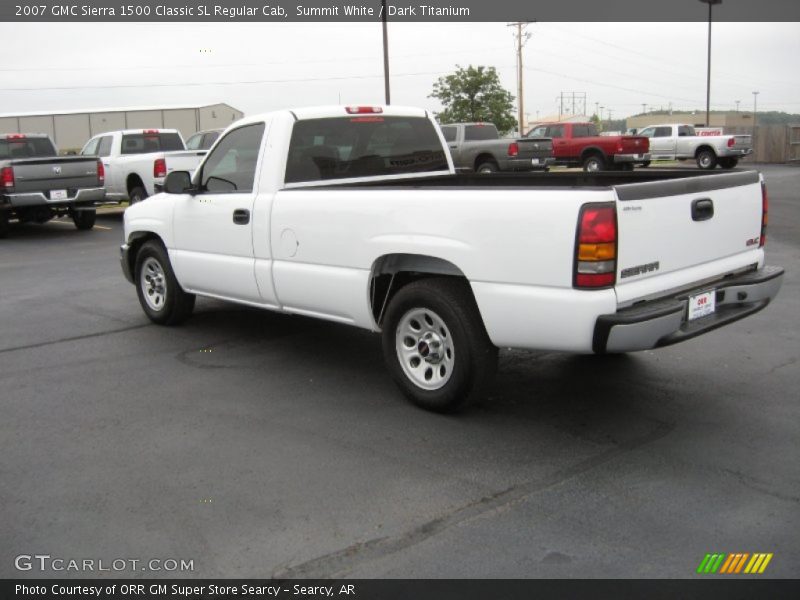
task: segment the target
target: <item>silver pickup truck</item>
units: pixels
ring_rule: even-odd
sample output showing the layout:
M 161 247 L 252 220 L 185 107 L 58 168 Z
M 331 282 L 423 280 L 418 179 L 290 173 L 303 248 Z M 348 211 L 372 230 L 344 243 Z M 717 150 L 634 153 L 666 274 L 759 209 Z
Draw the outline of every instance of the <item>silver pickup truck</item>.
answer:
M 638 134 L 649 138 L 651 161 L 674 160 L 680 161 L 694 159 L 699 169 L 712 170 L 718 165 L 724 169 L 731 169 L 737 166 L 739 160 L 753 152 L 751 135 L 697 135 L 693 126 L 685 124 L 666 124 L 649 126 L 640 130 Z
M 27 134 L 15 133 L 0 136 L 0 237 L 5 237 L 9 231 L 9 221 L 14 218 L 22 222 L 32 222 L 43 223 L 57 216 L 70 216 L 78 229 L 85 230 L 94 227 L 97 205 L 102 203 L 105 197 L 103 164 L 95 157 L 58 156 L 56 147 L 46 134 Z
M 442 125 L 441 130 L 450 151 L 456 171 L 466 172 L 489 173 L 499 171 L 518 171 L 547 170 L 554 162 L 552 140 L 547 138 L 501 139 L 495 125 L 488 123 L 458 123 Z

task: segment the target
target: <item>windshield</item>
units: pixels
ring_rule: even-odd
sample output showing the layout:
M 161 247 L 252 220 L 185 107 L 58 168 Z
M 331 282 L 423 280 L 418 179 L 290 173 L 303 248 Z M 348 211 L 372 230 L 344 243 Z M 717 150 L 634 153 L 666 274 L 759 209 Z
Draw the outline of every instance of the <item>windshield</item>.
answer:
M 397 117 L 370 115 L 345 118 L 338 117 L 302 120 L 294 124 L 290 144 L 285 179 L 286 183 L 317 181 L 331 179 L 430 172 L 448 170 L 447 158 L 433 124 L 428 119 L 420 117 Z

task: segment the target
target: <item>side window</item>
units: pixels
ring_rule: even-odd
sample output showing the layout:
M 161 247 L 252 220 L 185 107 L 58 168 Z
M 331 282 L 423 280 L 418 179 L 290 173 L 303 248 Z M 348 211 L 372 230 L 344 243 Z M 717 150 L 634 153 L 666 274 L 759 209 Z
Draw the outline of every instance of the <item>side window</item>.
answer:
M 112 136 L 104 136 L 98 139 L 97 155 L 101 157 L 108 157 L 111 152 Z
M 92 156 L 96 155 L 97 148 L 100 138 L 93 138 L 87 143 L 81 151 L 81 155 L 87 155 Z
M 199 149 L 202 141 L 203 135 L 199 133 L 195 133 L 187 140 L 186 145 L 187 150 L 195 150 Z
M 671 137 L 672 129 L 671 127 L 656 127 L 654 137 Z
M 681 136 L 694 136 L 695 134 L 694 130 L 692 127 L 685 125 L 681 126 L 679 126 L 679 131 L 678 135 Z
M 203 191 L 219 193 L 234 193 L 251 192 L 254 186 L 255 170 L 262 138 L 265 127 L 264 122 L 241 127 L 230 132 L 225 136 L 209 155 L 204 165 L 202 174 L 201 187 Z
M 547 127 L 538 127 L 528 133 L 527 137 L 549 137 L 547 131 Z
M 210 149 L 219 136 L 221 132 L 209 132 L 204 135 L 202 144 L 200 146 L 201 149 Z
M 646 128 L 640 131 L 639 134 L 640 136 L 649 137 L 647 138 L 653 137 L 655 129 L 655 128 L 651 127 L 650 128 Z
M 557 126 L 552 126 L 549 128 L 548 137 L 555 138 L 564 138 L 564 125 L 559 125 Z
M 455 142 L 456 140 L 457 129 L 454 127 L 442 127 L 441 129 L 444 138 L 446 142 Z
M 582 125 L 573 125 L 573 138 L 589 137 L 589 127 Z

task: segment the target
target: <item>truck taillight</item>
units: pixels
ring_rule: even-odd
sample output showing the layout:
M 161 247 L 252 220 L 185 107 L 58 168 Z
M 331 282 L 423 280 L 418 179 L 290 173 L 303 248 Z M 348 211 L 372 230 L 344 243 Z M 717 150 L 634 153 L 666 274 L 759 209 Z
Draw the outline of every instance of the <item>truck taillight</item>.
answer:
M 617 153 L 622 154 L 624 151 L 623 143 L 620 141 L 617 148 Z
M 344 108 L 348 114 L 371 114 L 382 113 L 382 108 L 378 106 L 348 106 Z
M 732 137 L 728 139 L 727 144 L 727 145 L 729 148 L 734 146 L 735 144 L 735 139 L 736 138 Z
M 105 179 L 105 173 L 104 166 L 101 160 L 99 158 L 97 161 L 97 175 L 100 186 L 104 185 Z
M 161 178 L 166 177 L 167 172 L 166 161 L 164 158 L 159 158 L 154 161 L 153 172 L 153 176 L 156 178 Z
M 573 285 L 577 288 L 592 289 L 609 287 L 615 285 L 617 248 L 617 225 L 615 204 L 611 203 L 593 203 L 583 205 L 579 215 L 576 239 L 575 268 L 574 266 Z
M 762 192 L 762 217 L 761 232 L 759 244 L 759 247 L 764 247 L 767 237 L 768 215 L 768 195 L 766 185 L 764 181 L 761 182 Z
M 507 151 L 507 155 L 510 157 L 517 157 L 519 154 L 519 147 L 518 143 L 514 142 L 513 142 L 509 144 Z
M 4 189 L 8 190 L 13 188 L 15 184 L 13 169 L 12 167 L 4 167 L 0 172 L 0 180 Z

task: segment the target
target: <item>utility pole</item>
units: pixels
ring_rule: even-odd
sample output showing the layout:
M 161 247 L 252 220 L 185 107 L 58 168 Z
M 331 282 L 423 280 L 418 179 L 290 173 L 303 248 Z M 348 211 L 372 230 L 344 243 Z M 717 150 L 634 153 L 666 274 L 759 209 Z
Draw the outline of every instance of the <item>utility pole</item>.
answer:
M 712 11 L 713 5 L 722 3 L 722 0 L 699 0 L 699 1 L 708 5 L 708 38 L 707 61 L 707 92 L 706 115 L 705 126 L 710 128 L 710 93 L 711 71 L 711 56 L 712 34 Z
M 736 106 L 736 111 L 738 114 L 739 110 L 739 106 L 741 101 L 740 100 L 736 100 L 735 102 Z
M 647 111 L 647 105 L 646 103 L 642 103 L 642 112 L 644 115 Z
M 508 24 L 509 27 L 516 27 L 517 50 L 517 73 L 518 95 L 518 120 L 519 134 L 523 136 L 524 120 L 524 91 L 523 68 L 523 61 L 522 50 L 525 43 L 530 38 L 530 34 L 524 32 L 524 30 L 530 22 L 517 22 Z
M 599 117 L 599 102 L 596 102 L 595 105 L 595 115 L 598 115 L 598 119 Z
M 752 93 L 754 97 L 753 125 L 753 130 L 752 141 L 754 152 L 754 160 L 757 153 L 756 139 L 757 117 L 757 97 L 760 92 L 758 91 L 753 91 Z
M 382 21 L 383 43 L 384 80 L 385 86 L 385 101 L 386 105 L 390 105 L 390 85 L 389 68 L 388 45 L 387 9 L 386 4 L 386 0 L 382 0 Z

